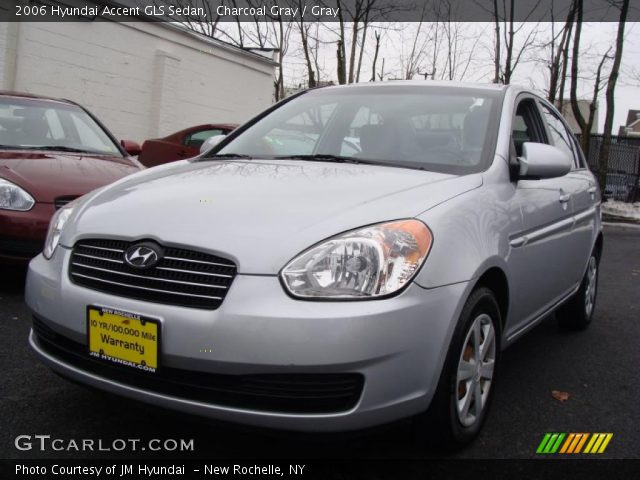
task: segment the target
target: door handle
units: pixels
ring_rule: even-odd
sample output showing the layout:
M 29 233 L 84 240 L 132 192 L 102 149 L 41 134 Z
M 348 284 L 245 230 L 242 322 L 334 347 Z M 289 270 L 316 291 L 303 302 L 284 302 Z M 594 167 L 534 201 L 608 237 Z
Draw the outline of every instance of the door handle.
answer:
M 186 157 L 188 153 L 188 152 L 184 151 L 186 150 L 182 150 L 177 152 L 177 156 L 182 157 Z
M 592 186 L 586 191 L 590 194 L 595 194 L 597 190 L 598 189 L 594 186 Z
M 561 194 L 559 198 L 560 203 L 568 203 L 571 198 L 571 194 Z

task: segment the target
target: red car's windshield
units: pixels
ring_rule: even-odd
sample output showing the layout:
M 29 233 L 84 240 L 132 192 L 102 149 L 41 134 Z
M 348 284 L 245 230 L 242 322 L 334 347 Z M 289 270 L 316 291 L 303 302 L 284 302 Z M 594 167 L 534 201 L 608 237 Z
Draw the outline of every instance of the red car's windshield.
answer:
M 43 100 L 8 97 L 0 98 L 0 148 L 7 149 L 51 150 L 86 152 L 97 154 L 105 154 L 122 156 L 120 150 L 105 131 L 83 110 L 75 105 Z

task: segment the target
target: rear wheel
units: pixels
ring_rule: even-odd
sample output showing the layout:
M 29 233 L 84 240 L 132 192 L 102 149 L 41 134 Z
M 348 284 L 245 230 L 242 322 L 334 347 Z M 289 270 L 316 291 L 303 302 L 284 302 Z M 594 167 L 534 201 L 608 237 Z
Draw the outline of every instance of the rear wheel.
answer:
M 590 325 L 596 303 L 598 282 L 599 263 L 597 254 L 594 250 L 589 258 L 588 265 L 580 286 L 578 290 L 574 296 L 558 310 L 557 315 L 558 321 L 562 328 L 581 330 L 585 329 Z
M 464 306 L 450 346 L 438 387 L 428 411 L 416 419 L 415 429 L 419 439 L 423 441 L 429 438 L 439 437 L 437 447 L 447 449 L 458 448 L 472 441 L 480 431 L 486 417 L 490 402 L 499 354 L 500 322 L 500 312 L 494 294 L 487 288 L 481 287 L 473 292 Z

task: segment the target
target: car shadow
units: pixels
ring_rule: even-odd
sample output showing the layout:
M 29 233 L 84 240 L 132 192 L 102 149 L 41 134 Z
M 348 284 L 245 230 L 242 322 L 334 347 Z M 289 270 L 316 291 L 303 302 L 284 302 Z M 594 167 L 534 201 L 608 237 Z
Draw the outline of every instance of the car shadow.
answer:
M 27 265 L 4 265 L 0 264 L 0 271 L 2 272 L 0 276 L 0 292 L 15 293 L 20 293 L 24 291 L 27 272 Z

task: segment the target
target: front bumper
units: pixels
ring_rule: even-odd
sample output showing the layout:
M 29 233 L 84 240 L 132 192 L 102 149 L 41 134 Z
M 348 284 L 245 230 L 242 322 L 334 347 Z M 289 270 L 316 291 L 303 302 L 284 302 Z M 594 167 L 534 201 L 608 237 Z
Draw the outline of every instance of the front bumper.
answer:
M 30 344 L 45 363 L 64 376 L 100 389 L 157 405 L 197 415 L 259 426 L 296 430 L 325 431 L 350 430 L 388 422 L 426 410 L 434 392 L 467 285 L 463 283 L 426 290 L 412 283 L 400 296 L 382 300 L 347 302 L 312 302 L 295 300 L 285 294 L 276 276 L 238 275 L 221 306 L 216 310 L 202 310 L 144 302 L 94 291 L 71 283 L 66 272 L 70 250 L 60 247 L 49 262 L 39 255 L 31 262 L 27 279 L 26 302 L 35 315 L 56 334 L 86 346 L 86 305 L 110 307 L 158 318 L 161 324 L 162 338 L 160 362 L 162 366 L 190 372 L 202 372 L 203 379 L 212 374 L 238 375 L 285 374 L 359 374 L 365 380 L 359 398 L 348 410 L 317 413 L 302 413 L 243 407 L 227 402 L 223 404 L 192 397 L 188 392 L 166 393 L 138 383 L 83 369 L 82 364 L 48 351 L 32 331 Z
M 55 211 L 53 204 L 37 203 L 31 210 L 23 212 L 0 210 L 0 263 L 20 263 L 25 264 L 42 251 L 49 223 Z

